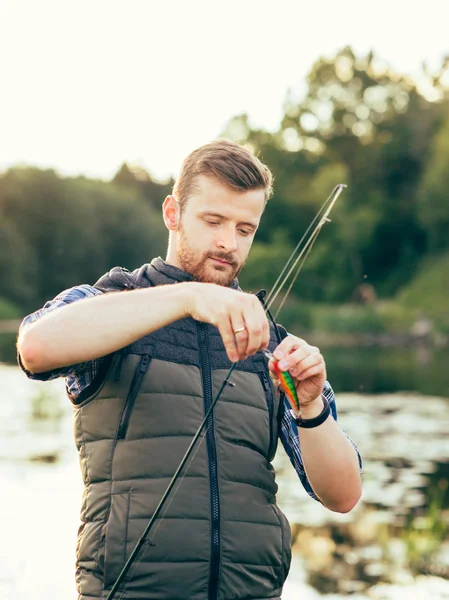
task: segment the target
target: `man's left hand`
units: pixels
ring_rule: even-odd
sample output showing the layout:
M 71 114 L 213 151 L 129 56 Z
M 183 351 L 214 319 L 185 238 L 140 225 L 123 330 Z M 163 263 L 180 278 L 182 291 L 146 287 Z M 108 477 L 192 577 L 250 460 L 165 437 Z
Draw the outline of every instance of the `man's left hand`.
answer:
M 326 378 L 326 368 L 324 359 L 317 347 L 311 346 L 304 340 L 295 336 L 288 335 L 278 346 L 273 353 L 279 367 L 283 371 L 288 371 L 293 378 L 302 412 L 307 406 L 310 409 L 319 402 L 322 408 L 321 396 Z M 269 365 L 270 373 L 275 383 L 277 383 L 276 374 L 274 370 L 273 361 L 269 361 Z

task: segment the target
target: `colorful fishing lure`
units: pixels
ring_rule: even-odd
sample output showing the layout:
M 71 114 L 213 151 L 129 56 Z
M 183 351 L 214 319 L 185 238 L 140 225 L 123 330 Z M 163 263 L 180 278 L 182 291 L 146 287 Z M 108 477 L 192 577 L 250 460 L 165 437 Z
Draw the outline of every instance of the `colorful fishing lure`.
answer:
M 266 357 L 274 360 L 274 368 L 278 379 L 293 411 L 298 415 L 301 411 L 299 401 L 296 390 L 292 377 L 288 371 L 281 371 L 278 365 L 278 362 L 270 351 L 264 350 L 263 352 Z

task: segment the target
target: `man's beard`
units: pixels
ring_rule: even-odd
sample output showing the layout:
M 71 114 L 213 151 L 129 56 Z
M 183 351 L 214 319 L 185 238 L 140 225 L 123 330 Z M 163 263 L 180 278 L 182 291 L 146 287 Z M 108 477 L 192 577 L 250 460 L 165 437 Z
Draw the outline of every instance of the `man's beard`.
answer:
M 243 268 L 244 264 L 238 264 L 233 254 L 221 252 L 199 252 L 191 249 L 185 235 L 184 231 L 181 227 L 178 232 L 177 256 L 182 269 L 191 275 L 195 281 L 207 283 L 212 283 L 224 286 L 230 286 Z M 220 265 L 209 260 L 210 258 L 214 258 L 228 262 L 230 265 Z

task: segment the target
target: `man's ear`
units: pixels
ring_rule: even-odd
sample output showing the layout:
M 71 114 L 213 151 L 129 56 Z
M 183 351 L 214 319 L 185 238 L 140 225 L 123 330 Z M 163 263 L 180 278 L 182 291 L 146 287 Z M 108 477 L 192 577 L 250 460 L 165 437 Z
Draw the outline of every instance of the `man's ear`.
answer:
M 178 202 L 173 195 L 168 195 L 163 202 L 162 209 L 164 222 L 169 231 L 177 231 L 179 223 L 180 217 L 180 207 Z

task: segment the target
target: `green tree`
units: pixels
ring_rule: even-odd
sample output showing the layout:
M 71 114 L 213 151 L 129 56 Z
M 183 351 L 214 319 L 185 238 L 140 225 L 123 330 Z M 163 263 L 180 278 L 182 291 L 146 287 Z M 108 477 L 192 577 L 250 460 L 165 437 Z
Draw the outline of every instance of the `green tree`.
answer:
M 449 167 L 449 106 L 446 119 L 433 141 L 432 147 L 428 162 L 423 176 L 419 199 L 419 219 L 428 236 L 429 249 L 433 254 L 449 248 Z
M 154 181 L 146 170 L 139 166 L 131 166 L 124 162 L 121 166 L 112 180 L 113 183 L 124 188 L 133 190 L 146 199 L 150 206 L 160 211 L 162 202 L 167 195 L 170 194 L 173 187 L 174 181 L 170 180 L 163 182 Z
M 274 235 L 292 245 L 305 229 L 320 205 L 337 182 L 348 183 L 348 189 L 335 208 L 332 217 L 333 225 L 324 232 L 309 258 L 300 282 L 293 288 L 299 296 L 320 300 L 344 301 L 350 299 L 355 288 L 368 278 L 380 295 L 390 296 L 413 275 L 426 250 L 426 233 L 418 213 L 418 188 L 429 154 L 433 137 L 440 126 L 447 99 L 442 92 L 443 76 L 433 80 L 439 103 L 426 99 L 411 79 L 394 72 L 372 53 L 358 58 L 350 48 L 345 48 L 332 58 L 320 58 L 313 66 L 306 79 L 305 91 L 300 98 L 292 92 L 287 96 L 284 115 L 279 131 L 269 134 L 251 128 L 247 116 L 241 114 L 229 123 L 224 134 L 254 148 L 273 170 L 276 176 L 274 200 L 268 204 L 266 221 L 262 223 L 259 239 L 268 244 L 273 243 Z
M 42 303 L 64 289 L 80 283 L 94 283 L 98 277 L 115 265 L 135 268 L 163 250 L 165 236 L 160 217 L 136 191 L 121 188 L 114 184 L 89 180 L 83 177 L 62 179 L 53 171 L 42 171 L 35 169 L 15 168 L 0 176 L 0 243 L 9 248 L 10 261 L 5 267 L 5 275 L 0 283 L 0 296 L 17 301 L 27 309 Z

